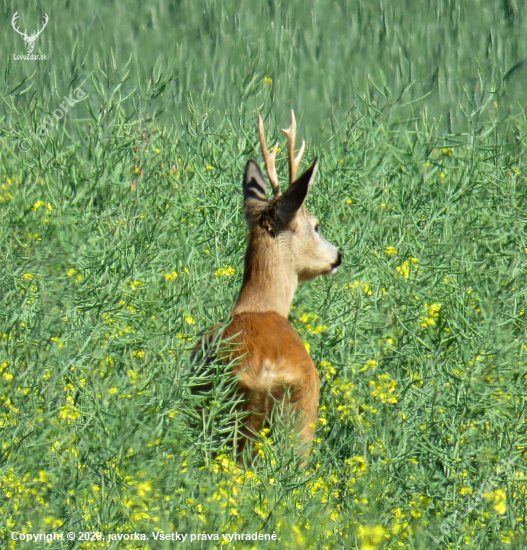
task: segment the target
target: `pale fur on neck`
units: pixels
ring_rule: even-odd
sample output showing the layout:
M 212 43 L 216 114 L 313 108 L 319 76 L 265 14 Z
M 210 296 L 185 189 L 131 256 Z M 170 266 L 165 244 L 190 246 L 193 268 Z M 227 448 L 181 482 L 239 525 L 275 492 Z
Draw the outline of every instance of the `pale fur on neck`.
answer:
M 267 234 L 261 235 L 256 233 L 251 233 L 246 254 L 244 277 L 241 290 L 232 315 L 247 312 L 260 312 L 275 311 L 287 319 L 289 314 L 292 300 L 298 284 L 298 278 L 289 262 L 284 259 L 279 238 L 273 238 Z

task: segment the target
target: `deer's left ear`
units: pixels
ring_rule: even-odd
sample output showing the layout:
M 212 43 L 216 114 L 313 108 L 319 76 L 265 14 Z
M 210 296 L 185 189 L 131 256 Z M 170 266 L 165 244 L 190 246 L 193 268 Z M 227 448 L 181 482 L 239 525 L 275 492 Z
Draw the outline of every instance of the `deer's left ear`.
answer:
M 305 201 L 309 190 L 312 184 L 318 168 L 318 159 L 316 159 L 312 166 L 309 168 L 298 178 L 291 184 L 278 201 L 274 216 L 276 222 L 283 227 L 289 224 L 297 212 L 302 206 Z
M 267 196 L 267 182 L 257 162 L 251 159 L 247 163 L 245 170 L 243 182 L 244 212 L 247 223 L 251 226 L 258 215 L 265 207 L 268 203 Z

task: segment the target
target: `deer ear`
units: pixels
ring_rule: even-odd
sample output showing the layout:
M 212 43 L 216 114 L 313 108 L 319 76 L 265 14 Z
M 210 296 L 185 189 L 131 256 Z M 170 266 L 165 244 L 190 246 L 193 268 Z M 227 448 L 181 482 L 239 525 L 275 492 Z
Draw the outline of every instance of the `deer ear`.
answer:
M 307 196 L 309 190 L 313 182 L 318 166 L 318 159 L 316 159 L 312 166 L 305 171 L 302 175 L 293 182 L 279 199 L 275 212 L 274 217 L 279 226 L 284 227 L 288 225 L 298 211 L 302 206 Z
M 256 217 L 267 204 L 267 182 L 257 162 L 251 159 L 247 163 L 245 170 L 243 182 L 244 212 L 248 224 L 252 225 Z

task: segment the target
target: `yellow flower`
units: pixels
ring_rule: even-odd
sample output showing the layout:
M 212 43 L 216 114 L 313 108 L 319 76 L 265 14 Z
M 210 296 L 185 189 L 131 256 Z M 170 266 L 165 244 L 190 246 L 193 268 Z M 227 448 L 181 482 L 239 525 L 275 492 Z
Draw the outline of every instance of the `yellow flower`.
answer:
M 366 459 L 362 456 L 358 455 L 350 458 L 346 460 L 346 463 L 352 467 L 354 473 L 363 473 L 367 470 L 368 464 Z
M 315 327 L 311 326 L 313 325 L 308 324 L 307 326 L 306 324 L 306 329 L 310 332 L 315 335 L 319 334 L 324 331 L 328 328 L 326 325 L 319 325 Z
M 232 266 L 223 266 L 225 267 L 217 269 L 215 273 L 215 276 L 219 277 L 220 276 L 232 276 L 235 274 L 235 270 Z
M 194 325 L 197 323 L 191 315 L 185 315 L 184 318 L 185 322 L 190 325 Z
M 363 372 L 369 370 L 369 369 L 377 367 L 378 363 L 375 359 L 370 359 L 372 360 L 367 361 L 365 365 L 360 369 L 362 373 Z
M 178 277 L 178 273 L 175 271 L 170 272 L 172 273 L 165 273 L 164 275 L 164 279 L 168 281 L 173 281 Z
M 42 200 L 38 200 L 31 209 L 35 212 L 41 207 L 45 205 L 45 204 Z
M 66 402 L 64 406 L 60 410 L 58 417 L 60 419 L 65 420 L 69 423 L 75 422 L 73 421 L 80 416 L 80 413 L 76 410 L 73 398 L 70 394 L 66 398 Z
M 381 525 L 377 525 L 375 526 L 359 526 L 358 537 L 361 541 L 360 550 L 376 550 L 380 545 L 383 541 L 385 536 L 385 528 Z
M 371 396 L 379 399 L 383 403 L 394 404 L 398 402 L 398 395 L 394 395 L 396 390 L 396 382 L 390 379 L 388 374 L 384 373 L 377 376 L 377 381 L 373 380 L 369 382 Z
M 506 502 L 506 494 L 502 489 L 498 489 L 493 493 L 494 509 L 497 513 L 501 515 L 505 514 L 507 509 Z
M 397 266 L 395 269 L 396 271 L 399 275 L 403 275 L 406 279 L 410 277 L 410 266 L 407 260 L 401 266 Z
M 63 524 L 63 520 L 49 516 L 44 518 L 44 524 L 45 522 L 49 526 L 51 530 L 54 530 L 60 528 Z
M 398 253 L 398 251 L 392 246 L 388 246 L 385 251 L 386 254 L 390 256 L 391 255 L 397 255 Z
M 439 312 L 442 306 L 442 304 L 440 303 L 432 303 L 428 308 L 428 314 L 432 317 L 437 317 L 439 316 Z
M 264 83 L 269 84 L 267 85 L 271 85 L 273 84 L 273 80 L 269 77 L 264 77 Z
M 134 384 L 136 383 L 137 379 L 139 376 L 139 374 L 132 370 L 128 370 L 127 373 L 131 383 Z
M 304 313 L 299 317 L 299 321 L 303 323 L 309 323 L 314 320 L 318 318 L 318 315 L 314 314 L 310 314 Z
M 427 317 L 423 317 L 421 320 L 421 325 L 425 328 L 435 326 L 436 320 L 439 316 L 440 311 L 443 304 L 437 303 L 430 304 L 432 305 L 425 304 L 425 308 L 427 311 Z
M 152 491 L 151 481 L 146 481 L 137 485 L 138 496 L 143 497 L 147 495 L 145 494 Z
M 41 483 L 47 483 L 47 482 L 49 479 L 49 474 L 43 470 L 39 471 L 39 477 L 34 479 L 34 481 L 37 481 Z

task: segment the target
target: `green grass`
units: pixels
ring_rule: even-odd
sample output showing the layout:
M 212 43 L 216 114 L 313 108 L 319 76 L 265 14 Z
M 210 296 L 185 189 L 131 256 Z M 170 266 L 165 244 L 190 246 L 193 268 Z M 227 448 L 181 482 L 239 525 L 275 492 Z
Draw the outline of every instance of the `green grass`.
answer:
M 527 180 L 525 176 L 525 4 L 518 2 L 315 2 L 309 10 L 295 3 L 215 2 L 101 3 L 89 0 L 82 3 L 47 2 L 50 22 L 34 46 L 48 61 L 13 61 L 12 56 L 25 53 L 23 41 L 9 26 L 17 5 L 4 1 L 1 69 L 0 192 L 0 532 L 12 548 L 175 548 L 175 542 L 154 540 L 151 532 L 277 534 L 281 542 L 234 541 L 225 548 L 398 549 L 522 549 L 527 547 L 527 335 L 525 331 L 527 267 Z M 308 138 L 305 166 L 318 155 L 322 163 L 307 206 L 321 218 L 323 234 L 343 251 L 344 263 L 338 274 L 299 287 L 290 318 L 308 347 L 322 377 L 320 420 L 307 470 L 300 469 L 285 429 L 259 442 L 260 458 L 248 470 L 237 469 L 224 442 L 234 420 L 223 374 L 216 377 L 217 388 L 199 425 L 189 390 L 196 368 L 188 359 L 201 333 L 229 316 L 241 282 L 246 231 L 241 210 L 241 175 L 247 158 L 261 159 L 256 138 L 256 112 L 265 114 L 270 144 L 282 140 L 290 107 L 298 113 L 300 138 Z M 53 532 L 146 533 L 149 542 L 13 542 L 11 533 Z M 87 93 L 40 142 L 30 135 L 78 87 Z M 35 29 L 42 13 L 33 1 L 20 14 L 22 28 Z M 187 540 L 181 548 L 220 548 L 220 541 Z

